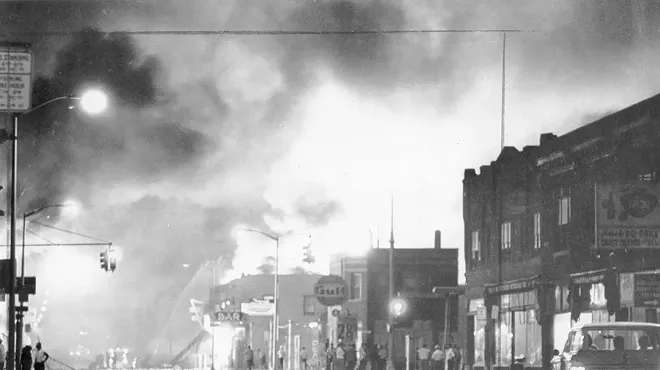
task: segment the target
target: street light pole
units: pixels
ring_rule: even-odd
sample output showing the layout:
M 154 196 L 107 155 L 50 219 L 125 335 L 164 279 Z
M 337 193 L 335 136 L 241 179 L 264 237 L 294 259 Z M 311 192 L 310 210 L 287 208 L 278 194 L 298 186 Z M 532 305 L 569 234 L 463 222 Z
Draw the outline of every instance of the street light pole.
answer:
M 394 218 L 393 214 L 394 210 L 394 204 L 392 196 L 391 205 L 391 226 L 390 239 L 389 262 L 388 266 L 389 274 L 389 302 L 393 301 L 395 293 L 394 284 Z M 394 339 L 393 316 L 390 311 L 389 317 L 388 350 L 388 359 L 387 370 L 394 370 Z
M 21 262 L 21 269 L 20 284 L 18 285 L 19 297 L 19 308 L 16 314 L 16 341 L 17 359 L 16 357 L 17 368 L 20 367 L 19 361 L 21 357 L 17 354 L 22 350 L 23 342 L 24 318 L 24 309 L 25 311 L 24 301 L 21 297 L 20 293 L 24 292 L 25 282 L 25 249 L 26 245 L 25 241 L 26 237 L 26 219 L 49 208 L 61 207 L 65 207 L 69 204 L 56 204 L 54 205 L 49 205 L 43 206 L 37 209 L 23 214 L 22 221 L 22 239 Z
M 7 367 L 8 370 L 12 370 L 16 369 L 17 350 L 15 346 L 16 334 L 16 308 L 15 296 L 16 292 L 16 220 L 17 186 L 18 138 L 18 124 L 19 114 L 13 114 L 12 149 L 11 181 L 10 224 L 10 270 L 9 277 L 10 277 L 8 293 L 8 324 Z
M 11 167 L 10 226 L 10 254 L 9 258 L 10 262 L 9 274 L 10 280 L 8 286 L 8 311 L 7 366 L 7 370 L 15 370 L 17 367 L 17 362 L 19 358 L 17 345 L 17 320 L 18 320 L 16 308 L 17 279 L 16 264 L 16 225 L 17 191 L 18 153 L 18 136 L 19 116 L 25 115 L 35 111 L 56 101 L 63 100 L 80 100 L 83 108 L 92 114 L 101 113 L 107 106 L 107 100 L 102 92 L 93 90 L 79 97 L 73 96 L 64 96 L 56 97 L 38 105 L 22 113 L 13 113 L 12 117 L 13 123 L 13 130 L 10 138 L 12 142 Z
M 278 325 L 279 307 L 279 301 L 278 297 L 279 293 L 279 242 L 280 236 L 267 233 L 257 229 L 247 228 L 241 228 L 245 231 L 260 234 L 276 242 L 274 281 L 274 294 L 273 305 L 274 303 L 273 323 L 271 337 L 271 349 L 270 359 L 272 364 L 272 368 L 276 370 L 276 360 L 277 342 L 279 330 Z

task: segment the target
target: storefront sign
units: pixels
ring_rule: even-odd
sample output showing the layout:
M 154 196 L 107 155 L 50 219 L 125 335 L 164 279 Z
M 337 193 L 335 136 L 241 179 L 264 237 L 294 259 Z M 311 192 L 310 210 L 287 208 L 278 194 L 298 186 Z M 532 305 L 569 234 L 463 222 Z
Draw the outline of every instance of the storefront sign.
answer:
M 495 305 L 494 304 L 491 310 L 491 317 L 493 320 L 497 320 L 499 317 L 499 306 Z
M 631 273 L 625 273 L 620 275 L 620 299 L 622 305 L 632 306 L 634 303 L 634 275 Z
M 620 249 L 660 248 L 660 186 L 644 181 L 637 181 L 624 184 L 604 185 L 599 184 L 596 189 L 597 199 L 598 223 L 597 228 L 598 240 L 597 247 L 608 249 Z
M 656 307 L 660 306 L 660 274 L 636 274 L 634 280 L 634 303 L 635 307 Z
M 571 275 L 571 282 L 574 284 L 597 284 L 602 282 L 605 278 L 606 270 L 600 270 L 596 271 L 578 275 Z
M 487 317 L 487 311 L 485 306 L 479 306 L 477 309 L 477 320 L 481 321 L 485 321 Z
M 487 294 L 498 294 L 518 292 L 530 290 L 534 289 L 537 279 L 530 279 L 517 281 L 513 282 L 505 283 L 501 285 L 487 286 L 486 291 Z

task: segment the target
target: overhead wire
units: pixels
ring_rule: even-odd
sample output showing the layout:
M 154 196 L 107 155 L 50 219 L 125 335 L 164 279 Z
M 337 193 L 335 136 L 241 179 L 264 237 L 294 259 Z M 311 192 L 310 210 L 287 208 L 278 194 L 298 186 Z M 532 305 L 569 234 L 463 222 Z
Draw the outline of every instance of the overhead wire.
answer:
M 535 29 L 500 29 L 494 28 L 492 29 L 404 29 L 382 30 L 339 30 L 335 31 L 327 30 L 316 31 L 298 30 L 131 30 L 115 30 L 101 31 L 102 33 L 111 34 L 152 36 L 153 35 L 196 36 L 296 36 L 355 35 L 405 34 L 434 34 L 457 33 L 534 33 L 540 31 Z M 66 30 L 58 31 L 28 31 L 0 32 L 0 36 L 67 36 L 85 32 L 81 30 L 72 31 Z
M 29 229 L 26 229 L 25 231 L 30 234 L 35 236 L 44 241 L 53 245 L 54 245 L 58 244 L 48 239 L 33 231 Z
M 47 228 L 49 228 L 55 230 L 73 235 L 78 236 L 92 240 L 105 243 L 108 244 L 113 244 L 109 241 L 105 240 L 78 233 L 68 230 L 49 225 L 41 223 L 37 221 L 32 221 L 30 222 Z M 67 244 L 73 244 L 71 243 L 64 243 Z

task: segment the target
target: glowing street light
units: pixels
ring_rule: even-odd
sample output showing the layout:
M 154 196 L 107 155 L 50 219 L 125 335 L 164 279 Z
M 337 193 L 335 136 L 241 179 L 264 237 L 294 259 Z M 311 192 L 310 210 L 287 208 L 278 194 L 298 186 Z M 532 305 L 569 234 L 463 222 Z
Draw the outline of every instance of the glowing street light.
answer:
M 80 103 L 81 108 L 86 112 L 93 115 L 99 114 L 105 111 L 108 107 L 109 103 L 107 94 L 100 90 L 96 89 L 92 89 L 87 91 L 81 95 L 78 99 Z

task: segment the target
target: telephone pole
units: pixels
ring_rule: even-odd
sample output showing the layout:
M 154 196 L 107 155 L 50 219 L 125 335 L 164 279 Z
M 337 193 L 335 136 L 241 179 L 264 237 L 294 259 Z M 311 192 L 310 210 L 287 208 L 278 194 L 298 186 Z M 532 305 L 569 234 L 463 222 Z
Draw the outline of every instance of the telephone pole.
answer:
M 395 293 L 394 284 L 394 241 L 394 207 L 393 194 L 391 197 L 391 230 L 389 244 L 390 242 L 389 259 L 389 295 L 388 308 L 394 297 Z M 387 370 L 394 370 L 394 357 L 393 353 L 394 347 L 394 339 L 393 316 L 391 311 L 388 316 L 389 320 L 388 347 L 388 359 Z

